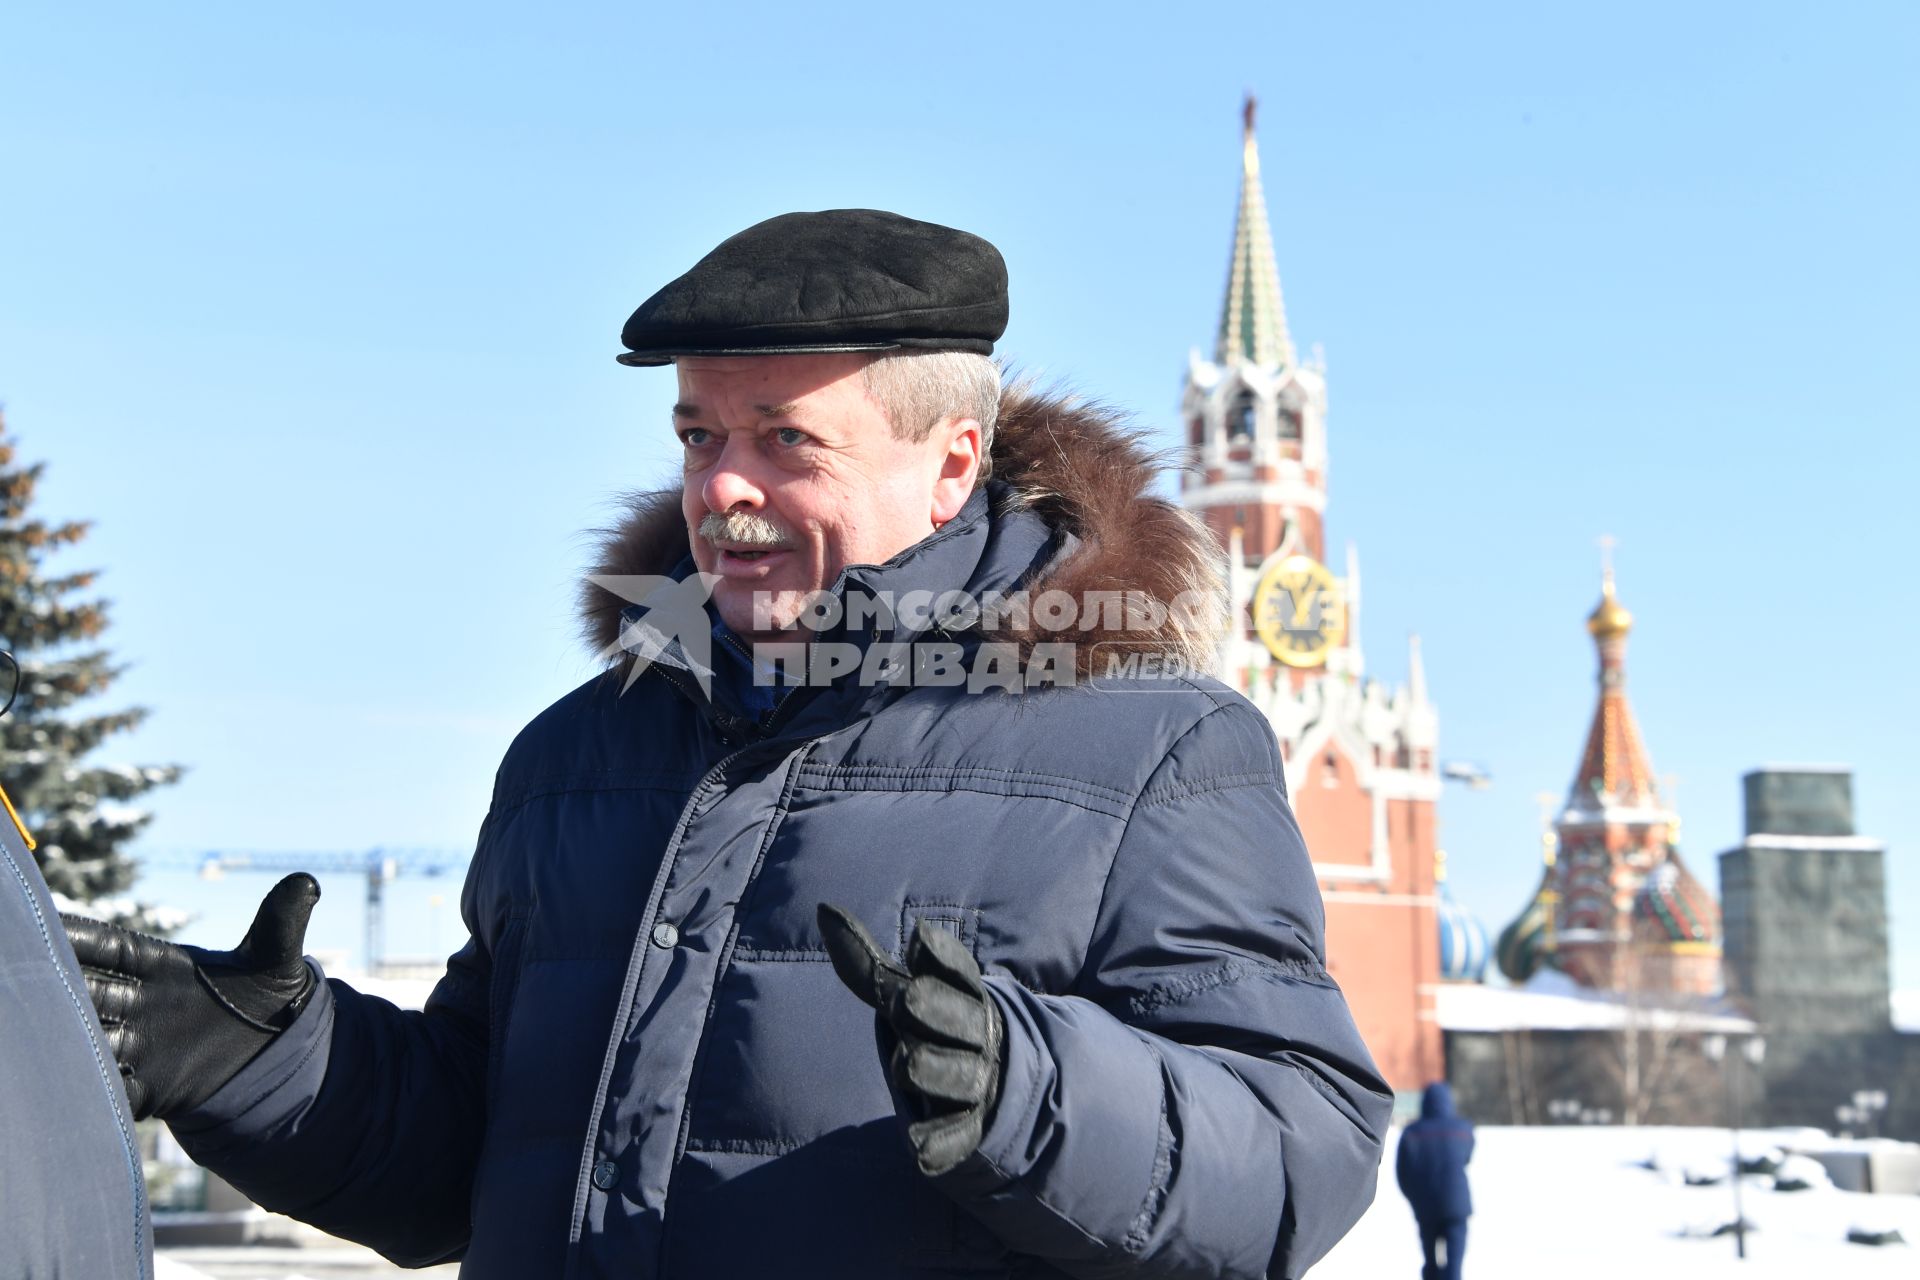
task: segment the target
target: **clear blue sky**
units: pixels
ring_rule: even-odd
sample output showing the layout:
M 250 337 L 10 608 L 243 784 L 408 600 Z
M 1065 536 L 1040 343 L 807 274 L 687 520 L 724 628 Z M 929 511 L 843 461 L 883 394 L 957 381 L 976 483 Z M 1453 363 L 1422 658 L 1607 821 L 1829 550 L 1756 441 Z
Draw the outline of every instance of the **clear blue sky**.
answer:
M 114 701 L 149 704 L 153 720 L 111 758 L 191 765 L 186 782 L 158 796 L 148 849 L 469 846 L 500 754 L 520 724 L 591 671 L 570 614 L 584 543 L 614 492 L 667 478 L 672 374 L 616 366 L 618 328 L 635 304 L 729 232 L 786 209 L 874 205 L 979 231 L 1003 248 L 1013 277 L 1012 359 L 1130 409 L 1170 442 L 1188 348 L 1211 344 L 1228 257 L 1243 90 L 1260 94 L 1265 178 L 1293 335 L 1324 346 L 1331 378 L 1332 539 L 1360 545 L 1371 671 L 1404 679 L 1406 633 L 1422 633 L 1445 755 L 1489 767 L 1493 790 L 1447 795 L 1441 816 L 1457 894 L 1495 929 L 1520 907 L 1536 875 L 1536 792 L 1566 789 L 1593 701 L 1593 655 L 1581 621 L 1598 594 L 1597 535 L 1616 535 L 1622 597 L 1637 614 L 1630 687 L 1657 770 L 1678 776 L 1686 858 L 1710 885 L 1739 828 L 1739 774 L 1765 760 L 1852 762 L 1863 831 L 1887 838 L 1898 983 L 1920 986 L 1914 576 L 1920 192 L 1920 11 L 1909 5 L 1516 5 L 892 6 L 878 22 L 792 5 L 17 5 L 0 24 L 0 396 L 27 455 L 49 461 L 43 511 L 99 522 L 71 566 L 100 566 L 126 675 Z M 241 875 L 220 886 L 155 876 L 146 893 L 203 912 L 189 939 L 227 945 L 267 881 Z M 449 950 L 460 938 L 440 881 L 395 892 L 391 951 Z M 331 880 L 313 945 L 357 946 L 359 891 Z

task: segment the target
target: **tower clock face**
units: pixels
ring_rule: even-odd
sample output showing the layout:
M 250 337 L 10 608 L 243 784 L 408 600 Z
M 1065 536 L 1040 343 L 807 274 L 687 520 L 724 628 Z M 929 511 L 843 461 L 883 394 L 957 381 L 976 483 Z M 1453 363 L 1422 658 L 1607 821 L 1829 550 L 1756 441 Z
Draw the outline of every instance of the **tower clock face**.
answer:
M 1344 640 L 1346 620 L 1344 593 L 1326 567 L 1306 555 L 1292 555 L 1269 567 L 1258 580 L 1252 601 L 1255 630 L 1270 652 L 1281 662 L 1292 667 L 1307 668 L 1322 666 L 1330 652 Z

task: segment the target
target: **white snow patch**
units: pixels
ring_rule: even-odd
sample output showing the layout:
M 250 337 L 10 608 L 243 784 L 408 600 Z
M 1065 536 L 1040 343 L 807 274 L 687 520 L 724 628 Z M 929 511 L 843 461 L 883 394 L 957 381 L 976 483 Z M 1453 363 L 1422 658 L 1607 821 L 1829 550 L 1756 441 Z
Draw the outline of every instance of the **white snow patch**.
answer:
M 1469 1172 L 1475 1211 L 1470 1221 L 1462 1270 L 1476 1280 L 1575 1280 L 1683 1276 L 1691 1280 L 1760 1280 L 1764 1277 L 1844 1276 L 1852 1280 L 1920 1274 L 1920 1197 L 1836 1191 L 1818 1171 L 1806 1191 L 1774 1192 L 1771 1178 L 1752 1174 L 1742 1180 L 1743 1213 L 1750 1224 L 1745 1262 L 1736 1259 L 1733 1237 L 1709 1234 L 1733 1219 L 1733 1189 L 1726 1178 L 1734 1145 L 1727 1129 L 1575 1126 L 1526 1128 L 1482 1126 Z M 1394 1146 L 1389 1142 L 1374 1203 L 1350 1234 L 1310 1273 L 1313 1280 L 1365 1280 L 1418 1273 L 1420 1248 L 1413 1216 L 1394 1179 Z M 1743 1131 L 1740 1150 L 1748 1156 L 1827 1142 L 1825 1135 L 1799 1130 Z M 1909 1244 L 1875 1248 L 1846 1242 L 1853 1228 L 1899 1230 Z M 1688 1170 L 1721 1174 L 1715 1185 L 1687 1186 Z
M 146 920 L 152 928 L 162 931 L 177 931 L 193 918 L 190 912 L 170 906 L 141 903 L 124 895 L 84 902 L 74 900 L 59 892 L 49 890 L 57 912 L 96 919 L 122 919 L 137 916 L 144 912 Z
M 192 913 L 183 909 L 167 905 L 146 904 L 145 909 L 148 919 L 154 928 L 169 933 L 175 932 L 185 927 L 194 917 Z

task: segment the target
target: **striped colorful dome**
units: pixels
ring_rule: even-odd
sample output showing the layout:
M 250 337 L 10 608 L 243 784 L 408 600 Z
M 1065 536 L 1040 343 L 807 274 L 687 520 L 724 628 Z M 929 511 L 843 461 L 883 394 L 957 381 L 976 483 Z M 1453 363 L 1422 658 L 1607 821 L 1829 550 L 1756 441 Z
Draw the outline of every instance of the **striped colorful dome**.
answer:
M 1487 932 L 1477 919 L 1457 904 L 1443 890 L 1437 913 L 1440 950 L 1440 977 L 1443 981 L 1478 982 L 1483 980 L 1490 956 Z
M 1549 863 L 1544 869 L 1539 885 L 1523 911 L 1499 933 L 1495 946 L 1495 959 L 1500 972 L 1515 985 L 1523 984 L 1542 968 L 1553 966 L 1553 906 L 1552 887 L 1553 866 Z
M 1716 940 L 1719 932 L 1719 912 L 1712 896 L 1679 860 L 1677 851 L 1669 850 L 1669 857 L 1650 871 L 1634 899 L 1635 925 L 1670 943 L 1710 942 Z

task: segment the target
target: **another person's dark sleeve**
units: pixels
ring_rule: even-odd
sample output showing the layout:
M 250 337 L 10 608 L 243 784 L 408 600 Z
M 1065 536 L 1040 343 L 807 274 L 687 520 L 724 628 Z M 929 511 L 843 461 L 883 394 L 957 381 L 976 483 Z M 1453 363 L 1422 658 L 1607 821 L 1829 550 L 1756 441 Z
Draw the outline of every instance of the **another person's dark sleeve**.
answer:
M 122 1080 L 87 992 L 85 981 L 42 874 L 8 814 L 0 814 L 0 1275 L 133 1277 L 142 1280 L 152 1275 L 152 1235 L 141 1158 Z

